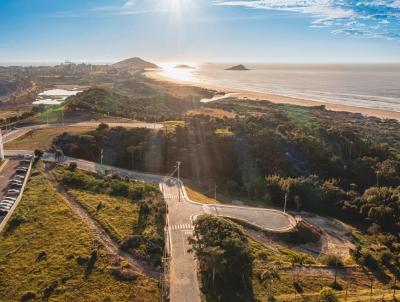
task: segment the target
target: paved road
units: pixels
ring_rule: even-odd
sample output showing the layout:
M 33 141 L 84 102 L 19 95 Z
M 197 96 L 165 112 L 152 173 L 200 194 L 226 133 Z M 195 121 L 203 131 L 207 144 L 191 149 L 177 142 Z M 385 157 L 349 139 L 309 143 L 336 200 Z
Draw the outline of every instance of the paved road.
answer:
M 269 209 L 242 207 L 222 205 L 205 205 L 189 199 L 183 186 L 181 186 L 181 191 L 179 191 L 178 181 L 175 178 L 165 182 L 165 177 L 158 175 L 154 175 L 136 172 L 72 158 L 65 157 L 63 163 L 68 164 L 71 162 L 76 162 L 79 168 L 91 172 L 99 172 L 112 171 L 121 175 L 148 182 L 159 183 L 168 206 L 167 224 L 169 237 L 167 244 L 170 257 L 169 273 L 170 281 L 170 301 L 175 302 L 200 302 L 201 298 L 195 260 L 193 255 L 188 252 L 189 247 L 187 239 L 192 233 L 193 229 L 192 219 L 199 215 L 206 213 L 221 216 L 226 216 L 242 220 L 268 230 L 281 231 L 287 230 L 293 227 L 296 222 L 292 217 L 279 211 Z M 44 159 L 50 161 L 54 160 L 53 155 L 45 154 Z M 11 153 L 15 154 L 19 151 L 7 151 Z

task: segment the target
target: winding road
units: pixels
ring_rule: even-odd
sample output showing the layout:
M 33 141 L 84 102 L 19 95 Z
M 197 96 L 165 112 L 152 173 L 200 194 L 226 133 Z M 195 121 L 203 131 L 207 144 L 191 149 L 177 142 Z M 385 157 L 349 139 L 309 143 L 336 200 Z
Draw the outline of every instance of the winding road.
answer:
M 185 188 L 177 179 L 173 178 L 168 179 L 163 176 L 136 172 L 69 157 L 64 157 L 61 163 L 68 164 L 74 161 L 80 169 L 91 172 L 102 172 L 109 171 L 120 175 L 147 182 L 158 183 L 166 201 L 168 206 L 167 225 L 168 234 L 167 243 L 167 248 L 170 260 L 169 269 L 170 301 L 175 302 L 201 302 L 201 295 L 197 273 L 197 265 L 193 254 L 188 253 L 189 246 L 187 239 L 192 234 L 193 228 L 193 221 L 196 216 L 206 213 L 223 217 L 229 217 L 237 219 L 256 226 L 263 229 L 277 232 L 291 230 L 296 224 L 296 220 L 291 216 L 280 211 L 269 209 L 233 206 L 225 205 L 210 205 L 202 204 L 192 200 L 187 196 Z M 13 131 L 9 133 L 4 137 L 6 142 L 21 136 L 34 129 L 28 127 Z M 135 123 L 136 127 L 158 128 L 160 124 Z M 6 150 L 6 155 L 15 155 L 27 152 L 26 151 L 10 150 Z M 53 155 L 45 153 L 43 160 L 50 161 L 55 161 Z

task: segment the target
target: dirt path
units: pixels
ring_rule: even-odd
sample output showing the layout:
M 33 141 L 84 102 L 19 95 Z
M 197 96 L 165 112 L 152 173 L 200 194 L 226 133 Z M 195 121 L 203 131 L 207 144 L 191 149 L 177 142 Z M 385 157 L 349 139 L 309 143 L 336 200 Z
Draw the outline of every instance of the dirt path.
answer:
M 52 174 L 51 171 L 46 169 L 45 173 L 48 178 L 55 189 L 67 203 L 75 212 L 94 232 L 96 236 L 104 245 L 107 250 L 113 254 L 118 256 L 129 263 L 139 274 L 149 277 L 155 280 L 159 280 L 160 274 L 155 271 L 152 267 L 136 259 L 130 254 L 121 250 L 118 243 L 104 230 L 98 222 L 94 220 L 86 210 L 71 196 L 67 192 L 56 180 Z

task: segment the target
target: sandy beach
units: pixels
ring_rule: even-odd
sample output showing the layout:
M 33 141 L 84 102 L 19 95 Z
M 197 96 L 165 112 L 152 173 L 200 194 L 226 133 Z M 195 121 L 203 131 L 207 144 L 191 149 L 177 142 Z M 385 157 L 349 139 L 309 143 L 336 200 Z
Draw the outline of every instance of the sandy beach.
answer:
M 170 78 L 162 75 L 160 71 L 149 71 L 144 74 L 149 78 L 160 81 L 164 81 L 182 85 L 189 85 L 203 88 L 217 91 L 221 93 L 232 94 L 237 98 L 242 99 L 265 100 L 275 103 L 283 103 L 310 107 L 313 106 L 319 106 L 324 105 L 328 110 L 339 111 L 343 111 L 363 114 L 366 116 L 373 116 L 383 118 L 400 120 L 400 113 L 396 112 L 353 106 L 349 106 L 341 104 L 330 103 L 297 98 L 273 94 L 263 93 L 239 89 L 220 86 L 190 81 L 183 81 Z

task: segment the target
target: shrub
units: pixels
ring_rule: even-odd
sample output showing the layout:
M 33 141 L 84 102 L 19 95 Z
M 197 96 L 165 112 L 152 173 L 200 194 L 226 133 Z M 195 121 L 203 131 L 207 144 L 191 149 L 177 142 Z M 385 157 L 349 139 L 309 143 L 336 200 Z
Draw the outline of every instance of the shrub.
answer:
M 138 235 L 132 235 L 130 236 L 126 236 L 122 241 L 120 245 L 120 248 L 124 250 L 127 250 L 131 248 L 136 248 L 140 246 L 143 240 L 142 236 Z
M 69 165 L 68 169 L 73 172 L 77 169 L 77 163 L 75 162 L 71 162 Z
M 325 287 L 320 291 L 319 296 L 320 300 L 324 302 L 337 302 L 339 301 L 335 293 L 331 288 Z
M 44 290 L 43 295 L 45 299 L 48 299 L 54 291 L 58 285 L 58 282 L 56 281 L 54 281 Z
M 133 281 L 137 279 L 138 277 L 137 273 L 130 269 L 125 269 L 121 267 L 117 267 L 112 269 L 112 275 L 116 280 L 123 281 Z
M 332 267 L 339 266 L 343 266 L 343 262 L 342 260 L 339 256 L 332 254 L 325 254 L 327 255 L 322 255 L 318 258 L 321 263 L 327 266 Z
M 21 297 L 20 301 L 23 302 L 28 302 L 28 301 L 36 299 L 36 294 L 32 292 L 28 291 L 30 292 L 27 292 Z

